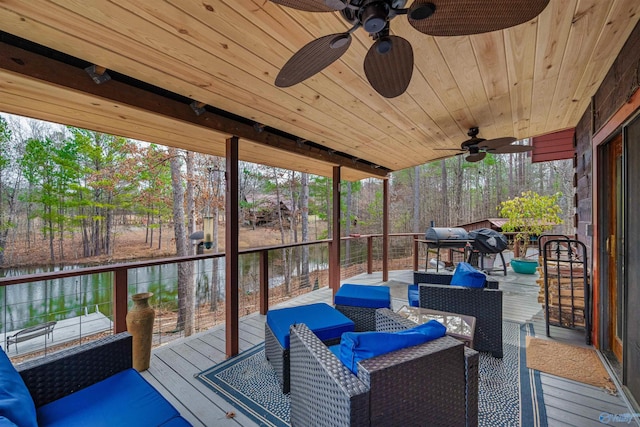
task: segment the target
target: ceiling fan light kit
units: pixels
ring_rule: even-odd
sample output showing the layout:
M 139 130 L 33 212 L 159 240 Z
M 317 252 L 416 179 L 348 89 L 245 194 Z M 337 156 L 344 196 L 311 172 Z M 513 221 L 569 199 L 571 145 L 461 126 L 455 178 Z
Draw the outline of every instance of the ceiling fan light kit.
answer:
M 524 23 L 536 17 L 547 7 L 549 0 L 415 0 L 409 8 L 405 8 L 407 0 L 270 0 L 276 4 L 308 12 L 340 12 L 343 18 L 353 26 L 347 33 L 325 36 L 310 42 L 293 55 L 281 69 L 274 84 L 279 87 L 288 87 L 301 82 L 321 71 L 341 57 L 350 45 L 352 32 L 361 27 L 368 32 L 374 41 L 365 58 L 364 67 L 366 76 L 374 90 L 384 97 L 393 98 L 405 92 L 410 82 L 413 69 L 413 49 L 406 39 L 390 34 L 390 21 L 398 15 L 406 15 L 409 24 L 422 33 L 434 36 L 452 36 L 469 35 L 500 30 Z

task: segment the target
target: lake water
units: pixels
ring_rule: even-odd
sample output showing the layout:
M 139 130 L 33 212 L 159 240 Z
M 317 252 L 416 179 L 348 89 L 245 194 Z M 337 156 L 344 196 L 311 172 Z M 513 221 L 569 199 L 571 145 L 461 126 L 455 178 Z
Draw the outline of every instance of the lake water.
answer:
M 34 282 L 28 284 L 12 285 L 0 288 L 0 332 L 7 332 L 52 320 L 60 320 L 81 315 L 96 310 L 111 318 L 113 313 L 112 301 L 113 297 L 113 273 L 97 274 Z M 177 274 L 178 264 L 163 265 L 131 269 L 128 271 L 129 295 L 142 292 L 154 292 L 152 304 L 162 303 L 167 308 L 177 307 Z M 196 301 L 201 304 L 207 302 L 215 295 L 219 301 L 224 301 L 225 259 L 221 258 L 194 261 L 194 281 Z M 240 282 L 240 291 L 246 293 L 257 292 L 259 284 L 258 254 L 242 255 L 239 260 Z M 3 277 L 58 271 L 62 269 L 51 269 L 34 268 L 30 269 L 2 269 Z M 269 287 L 282 285 L 284 279 L 276 260 L 270 268 Z M 326 253 L 319 253 L 315 260 L 309 263 L 309 270 L 328 269 Z M 67 269 L 81 268 L 83 266 L 74 266 Z M 277 259 L 275 252 L 272 256 Z

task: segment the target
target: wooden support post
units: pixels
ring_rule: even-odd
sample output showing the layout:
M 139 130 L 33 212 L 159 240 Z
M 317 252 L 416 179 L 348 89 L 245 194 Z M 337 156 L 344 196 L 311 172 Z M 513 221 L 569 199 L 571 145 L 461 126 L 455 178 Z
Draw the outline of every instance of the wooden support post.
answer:
M 419 243 L 416 237 L 417 236 L 413 236 L 413 241 L 414 245 L 413 252 L 413 269 L 414 271 L 418 271 L 419 253 Z
M 267 314 L 269 307 L 269 276 L 268 255 L 268 251 L 264 250 L 259 252 L 259 260 L 260 268 L 259 266 L 260 282 L 260 314 L 265 315 Z
M 239 201 L 238 190 L 239 179 L 238 174 L 239 170 L 238 163 L 239 146 L 238 137 L 235 136 L 226 140 L 226 186 L 225 233 L 225 267 L 226 272 L 225 289 L 225 307 L 226 313 L 225 334 L 226 356 L 231 357 L 239 353 L 239 292 L 238 288 L 239 272 L 239 245 L 238 241 L 239 227 Z
M 373 272 L 373 236 L 367 236 L 367 274 L 372 274 Z
M 126 320 L 126 316 L 128 309 L 128 268 L 117 268 L 114 272 L 114 295 L 113 299 L 114 303 L 114 333 L 119 333 L 127 330 Z
M 340 263 L 340 212 L 341 206 L 340 202 L 341 196 L 340 186 L 341 176 L 341 170 L 339 166 L 333 166 L 333 204 L 332 227 L 332 242 L 329 247 L 330 248 L 329 273 L 330 289 L 331 287 L 334 296 L 340 287 L 341 268 Z
M 383 230 L 382 255 L 382 268 L 383 266 L 382 278 L 383 282 L 387 282 L 389 279 L 388 263 L 389 251 L 389 180 L 384 178 L 383 183 L 383 222 L 382 226 Z

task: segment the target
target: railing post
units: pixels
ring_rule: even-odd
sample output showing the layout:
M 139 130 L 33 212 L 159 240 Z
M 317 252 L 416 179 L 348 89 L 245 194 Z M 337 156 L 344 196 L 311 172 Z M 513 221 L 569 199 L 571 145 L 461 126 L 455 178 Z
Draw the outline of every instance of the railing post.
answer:
M 329 284 L 332 291 L 332 295 L 336 294 L 340 287 L 341 270 L 340 259 L 340 209 L 341 205 L 340 190 L 341 170 L 339 166 L 333 166 L 333 201 L 332 224 L 332 241 L 329 247 Z
M 269 308 L 269 278 L 268 255 L 268 251 L 264 250 L 259 252 L 259 257 L 260 291 L 260 314 L 266 315 Z
M 389 240 L 389 179 L 383 179 L 383 211 L 382 226 L 383 230 L 382 245 L 382 281 L 386 283 L 389 279 Z
M 371 236 L 367 236 L 367 274 L 372 274 L 373 272 L 373 236 L 369 235 Z
M 419 243 L 415 236 L 413 236 L 414 247 L 413 252 L 413 269 L 414 271 L 418 271 L 419 253 Z
M 119 333 L 127 330 L 126 320 L 126 316 L 128 308 L 128 277 L 127 279 L 128 272 L 128 268 L 118 268 L 114 270 L 114 286 L 113 290 L 114 294 L 113 301 L 113 321 L 114 333 Z

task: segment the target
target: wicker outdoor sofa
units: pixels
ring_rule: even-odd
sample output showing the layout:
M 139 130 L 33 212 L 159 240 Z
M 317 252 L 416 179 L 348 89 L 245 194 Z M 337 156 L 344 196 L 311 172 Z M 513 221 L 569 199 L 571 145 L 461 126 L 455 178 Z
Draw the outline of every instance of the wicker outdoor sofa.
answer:
M 420 272 L 414 272 L 414 283 L 419 285 L 419 306 L 424 308 L 473 316 L 476 318 L 476 327 L 474 339 L 474 349 L 484 352 L 490 352 L 494 357 L 503 358 L 502 325 L 503 314 L 502 291 L 498 289 L 498 281 L 487 280 L 484 288 L 471 288 L 449 285 L 452 275 Z
M 16 396 L 20 396 L 20 402 L 14 398 L 12 405 L 34 406 L 38 426 L 100 426 L 135 425 L 175 427 L 190 425 L 169 402 L 136 371 L 132 367 L 132 336 L 124 332 L 55 353 L 47 357 L 29 361 L 11 368 L 8 359 L 4 360 L 4 376 L 11 377 L 16 370 L 33 400 L 32 404 L 24 402 L 29 398 L 18 389 Z M 10 385 L 0 383 L 0 394 L 10 389 Z M 35 420 L 30 419 L 17 425 L 35 425 Z M 24 416 L 30 410 L 20 410 L 20 417 Z
M 426 426 L 477 426 L 478 420 L 477 402 L 478 396 L 478 352 L 465 348 L 460 341 L 447 336 L 419 345 L 360 361 L 357 376 L 347 369 L 333 353 L 303 323 L 291 326 L 291 426 L 298 426 Z M 388 309 L 378 309 L 376 313 L 378 330 L 391 332 L 412 327 L 416 325 Z

